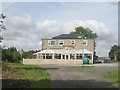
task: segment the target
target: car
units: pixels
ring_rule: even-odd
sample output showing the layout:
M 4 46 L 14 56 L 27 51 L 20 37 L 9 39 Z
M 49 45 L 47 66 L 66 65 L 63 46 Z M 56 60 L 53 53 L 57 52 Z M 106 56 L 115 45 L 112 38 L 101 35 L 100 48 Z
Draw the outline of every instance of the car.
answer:
M 103 63 L 109 63 L 111 61 L 109 60 L 104 60 Z
M 98 60 L 96 61 L 94 62 L 96 63 L 102 63 L 102 61 Z

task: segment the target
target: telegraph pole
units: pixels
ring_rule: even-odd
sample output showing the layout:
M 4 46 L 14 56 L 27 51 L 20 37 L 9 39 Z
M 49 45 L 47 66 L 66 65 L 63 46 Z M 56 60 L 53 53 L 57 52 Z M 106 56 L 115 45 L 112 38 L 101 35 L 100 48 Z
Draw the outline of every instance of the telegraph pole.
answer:
M 7 17 L 2 14 L 0 16 L 0 61 L 2 61 L 2 39 L 3 41 L 2 32 L 4 30 L 6 30 L 6 28 L 4 24 L 4 19 Z

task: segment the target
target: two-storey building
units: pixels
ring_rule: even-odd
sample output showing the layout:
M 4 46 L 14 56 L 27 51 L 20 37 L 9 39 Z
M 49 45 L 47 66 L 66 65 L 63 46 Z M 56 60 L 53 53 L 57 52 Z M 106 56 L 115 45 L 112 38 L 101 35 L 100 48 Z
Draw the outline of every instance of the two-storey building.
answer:
M 42 39 L 42 50 L 40 52 L 33 54 L 35 56 L 36 54 L 37 58 L 37 59 L 41 59 L 50 60 L 48 59 L 57 60 L 57 59 L 64 60 L 82 60 L 83 56 L 85 56 L 89 58 L 89 63 L 93 63 L 94 46 L 94 39 L 89 39 L 82 37 L 84 38 L 75 35 L 69 34 L 63 34 L 50 38 L 46 38 Z

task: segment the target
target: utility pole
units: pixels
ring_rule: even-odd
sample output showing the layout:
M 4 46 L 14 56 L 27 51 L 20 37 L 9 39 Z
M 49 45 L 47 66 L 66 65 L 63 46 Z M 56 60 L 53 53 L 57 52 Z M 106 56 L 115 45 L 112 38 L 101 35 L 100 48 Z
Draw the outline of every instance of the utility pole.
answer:
M 0 61 L 2 61 L 2 39 L 3 41 L 2 32 L 4 30 L 6 30 L 6 28 L 4 24 L 4 19 L 7 17 L 2 14 L 0 16 Z
M 22 48 L 20 51 L 21 58 L 21 62 L 23 60 L 22 56 L 23 52 Z

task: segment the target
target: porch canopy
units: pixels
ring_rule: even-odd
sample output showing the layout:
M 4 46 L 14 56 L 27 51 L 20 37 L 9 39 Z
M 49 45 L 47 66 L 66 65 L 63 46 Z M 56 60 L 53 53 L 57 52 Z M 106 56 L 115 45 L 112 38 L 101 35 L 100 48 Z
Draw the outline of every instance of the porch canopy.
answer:
M 70 50 L 56 49 L 48 49 L 44 50 L 40 52 L 37 53 L 44 54 L 83 54 L 81 53 L 88 54 L 92 54 L 94 53 L 90 51 L 85 49 L 81 50 Z

